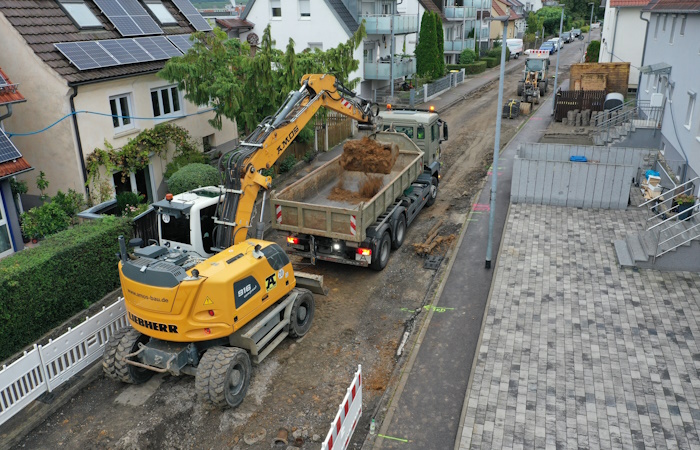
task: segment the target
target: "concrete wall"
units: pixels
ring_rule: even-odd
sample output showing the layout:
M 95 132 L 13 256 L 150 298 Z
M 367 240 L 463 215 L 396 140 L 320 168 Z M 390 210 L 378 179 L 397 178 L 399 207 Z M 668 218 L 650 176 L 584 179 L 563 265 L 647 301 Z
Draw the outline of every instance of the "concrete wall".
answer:
M 636 89 L 639 81 L 639 72 L 638 68 L 641 64 L 644 47 L 644 39 L 647 23 L 640 18 L 641 7 L 611 8 L 607 7 L 605 11 L 605 18 L 601 37 L 602 41 L 599 57 L 599 62 L 627 62 L 631 63 L 629 71 L 628 82 L 630 88 Z M 648 18 L 649 14 L 644 14 Z
M 582 63 L 572 64 L 570 70 L 570 89 L 574 90 L 578 88 L 586 90 L 605 90 L 609 93 L 614 92 L 620 93 L 626 95 L 628 88 L 630 63 L 626 62 L 617 62 L 613 63 Z
M 580 146 L 549 144 L 526 144 L 521 146 L 514 163 L 511 191 L 511 203 L 526 203 L 585 208 L 625 209 L 628 203 L 631 184 L 639 169 L 656 150 L 650 149 L 613 149 L 591 146 Z M 569 158 L 574 155 L 587 156 L 588 162 L 570 162 Z
M 687 14 L 684 35 L 680 35 L 683 15 L 665 14 L 652 14 L 647 34 L 647 44 L 644 57 L 644 66 L 665 63 L 671 66 L 670 74 L 646 74 L 642 76 L 642 81 L 639 91 L 639 99 L 649 100 L 652 94 L 658 92 L 663 94 L 666 100 L 661 129 L 662 138 L 661 147 L 667 160 L 680 161 L 688 161 L 689 173 L 700 173 L 700 97 L 700 85 L 697 72 L 700 65 L 700 14 Z M 695 98 L 689 125 L 686 123 L 691 98 Z M 683 174 L 675 174 L 682 178 Z

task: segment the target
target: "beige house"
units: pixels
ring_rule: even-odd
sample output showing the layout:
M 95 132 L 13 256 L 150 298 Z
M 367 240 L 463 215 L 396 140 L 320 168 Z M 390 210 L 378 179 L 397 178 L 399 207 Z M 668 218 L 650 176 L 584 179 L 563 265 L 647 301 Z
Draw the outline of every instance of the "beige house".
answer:
M 232 148 L 237 136 L 235 123 L 224 119 L 222 131 L 212 128 L 207 122 L 214 114 L 186 101 L 183 92 L 156 75 L 170 57 L 180 55 L 187 50 L 189 34 L 199 29 L 204 31 L 208 26 L 196 11 L 182 11 L 170 0 L 123 3 L 129 8 L 121 9 L 121 0 L 35 0 L 0 2 L 0 64 L 10 77 L 22 79 L 22 91 L 28 102 L 2 124 L 30 164 L 37 170 L 17 177 L 28 182 L 29 192 L 23 199 L 25 209 L 39 203 L 39 192 L 34 178 L 42 170 L 50 183 L 47 194 L 53 195 L 59 190 L 85 192 L 87 176 L 85 160 L 97 148 L 105 148 L 105 141 L 119 149 L 142 131 L 162 122 L 170 122 L 188 130 L 192 138 L 201 145 L 224 151 Z M 134 173 L 124 182 L 119 174 L 105 174 L 114 192 L 130 191 L 142 193 L 152 200 L 163 197 L 166 190 L 163 175 L 167 161 L 153 154 L 147 169 Z M 37 132 L 26 137 L 19 134 Z M 41 130 L 58 121 L 53 127 Z M 105 14 L 98 5 L 107 9 Z
M 513 4 L 507 0 L 493 0 L 491 14 L 494 17 L 501 17 L 505 16 L 507 11 L 509 12 L 509 17 L 508 22 L 506 39 L 516 38 L 518 33 L 517 31 L 516 22 L 522 21 L 522 16 L 517 13 Z M 503 36 L 503 22 L 499 21 L 491 21 L 490 36 L 491 41 L 497 40 L 501 40 Z

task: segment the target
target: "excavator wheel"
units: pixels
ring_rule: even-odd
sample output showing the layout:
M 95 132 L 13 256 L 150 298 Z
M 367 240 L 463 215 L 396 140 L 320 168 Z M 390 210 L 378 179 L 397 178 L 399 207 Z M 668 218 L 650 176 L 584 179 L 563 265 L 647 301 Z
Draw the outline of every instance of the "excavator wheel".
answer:
M 539 104 L 540 103 L 540 99 L 541 95 L 540 96 L 540 91 L 535 91 L 534 102 L 535 104 Z
M 208 349 L 200 360 L 195 379 L 195 390 L 201 399 L 218 406 L 227 405 L 232 408 L 238 407 L 246 395 L 250 382 L 252 367 L 248 353 L 243 349 L 232 347 L 215 346 Z
M 524 82 L 520 81 L 522 82 L 518 82 L 517 89 L 517 94 L 519 97 L 523 95 L 524 89 Z
M 540 81 L 538 84 L 539 90 L 539 96 L 544 96 L 546 92 L 546 85 L 544 81 Z
M 139 343 L 146 343 L 149 339 L 149 337 L 140 333 L 131 327 L 127 327 L 119 330 L 113 334 L 105 345 L 103 357 L 103 370 L 106 376 L 115 380 L 131 384 L 140 384 L 146 382 L 154 375 L 153 371 L 147 369 L 134 366 L 126 363 L 126 355 L 137 351 Z
M 300 291 L 296 299 L 293 304 L 291 312 L 289 333 L 292 338 L 298 338 L 304 336 L 309 330 L 313 320 L 315 309 L 315 303 L 314 298 L 310 291 L 303 289 L 297 289 Z

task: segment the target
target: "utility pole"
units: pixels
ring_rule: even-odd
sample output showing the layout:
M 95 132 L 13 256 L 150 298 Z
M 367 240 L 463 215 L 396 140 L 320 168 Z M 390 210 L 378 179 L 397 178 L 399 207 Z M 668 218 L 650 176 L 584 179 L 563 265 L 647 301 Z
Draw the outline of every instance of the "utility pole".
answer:
M 390 92 L 391 102 L 394 103 L 394 55 L 395 51 L 394 46 L 394 17 L 396 6 L 395 0 L 391 5 L 390 26 L 391 35 L 390 50 Z
M 591 11 L 589 25 L 589 29 L 588 44 L 590 44 L 591 40 L 592 28 L 592 24 L 594 7 L 595 3 L 591 2 L 587 3 L 590 5 L 591 5 Z M 588 46 L 587 44 L 586 49 Z
M 560 48 L 557 52 L 557 57 L 555 74 L 555 78 L 553 94 L 553 104 L 552 115 L 554 115 L 556 107 L 557 85 L 558 80 L 559 62 Z M 563 28 L 563 22 L 565 6 L 561 4 L 562 8 L 560 22 L 559 37 L 560 41 Z M 557 45 L 558 47 L 559 43 L 558 41 Z
M 503 102 L 504 80 L 506 49 L 506 42 L 508 21 L 510 14 L 510 8 L 506 7 L 506 16 L 493 18 L 490 20 L 503 21 L 503 31 L 500 70 L 497 110 L 496 126 L 492 170 L 492 182 L 490 196 L 490 210 L 488 232 L 487 250 L 485 264 L 486 270 L 491 268 L 493 240 L 493 231 L 495 218 L 497 183 L 498 163 L 498 159 L 500 151 L 500 140 Z

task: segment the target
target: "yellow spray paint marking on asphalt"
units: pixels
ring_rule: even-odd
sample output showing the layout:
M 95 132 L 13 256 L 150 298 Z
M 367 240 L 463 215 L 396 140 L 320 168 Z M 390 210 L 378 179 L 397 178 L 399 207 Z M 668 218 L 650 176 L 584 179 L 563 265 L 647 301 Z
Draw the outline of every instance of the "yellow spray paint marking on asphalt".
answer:
M 405 443 L 408 443 L 409 441 L 410 440 L 394 437 L 388 436 L 380 434 L 376 435 L 381 438 L 393 440 Z
M 449 310 L 454 310 L 454 308 L 442 307 L 437 307 L 433 305 L 426 305 L 422 308 L 428 311 L 433 310 L 431 311 L 438 312 L 445 312 Z M 400 308 L 400 310 L 406 312 L 414 313 L 417 311 L 415 310 L 410 310 L 406 308 Z

